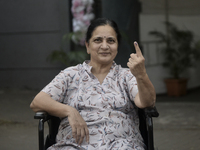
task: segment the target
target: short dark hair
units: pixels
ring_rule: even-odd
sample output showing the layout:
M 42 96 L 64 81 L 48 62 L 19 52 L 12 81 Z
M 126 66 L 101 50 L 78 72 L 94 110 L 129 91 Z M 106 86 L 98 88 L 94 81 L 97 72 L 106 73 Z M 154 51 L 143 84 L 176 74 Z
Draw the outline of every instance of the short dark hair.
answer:
M 93 20 L 89 26 L 86 33 L 86 42 L 89 43 L 89 41 L 92 36 L 93 31 L 99 26 L 103 26 L 108 25 L 112 27 L 116 33 L 118 42 L 119 44 L 121 40 L 121 35 L 119 31 L 118 27 L 115 21 L 105 18 L 99 18 L 94 20 Z

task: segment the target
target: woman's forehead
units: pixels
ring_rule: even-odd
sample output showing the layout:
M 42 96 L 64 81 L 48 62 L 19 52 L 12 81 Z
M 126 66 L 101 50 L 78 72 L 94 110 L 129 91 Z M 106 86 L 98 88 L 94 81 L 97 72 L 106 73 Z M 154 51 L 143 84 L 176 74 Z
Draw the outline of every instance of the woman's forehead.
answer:
M 110 26 L 108 25 L 104 25 L 106 26 L 98 26 L 93 32 L 92 36 L 95 37 L 107 38 L 110 37 L 116 37 L 116 33 L 114 29 Z

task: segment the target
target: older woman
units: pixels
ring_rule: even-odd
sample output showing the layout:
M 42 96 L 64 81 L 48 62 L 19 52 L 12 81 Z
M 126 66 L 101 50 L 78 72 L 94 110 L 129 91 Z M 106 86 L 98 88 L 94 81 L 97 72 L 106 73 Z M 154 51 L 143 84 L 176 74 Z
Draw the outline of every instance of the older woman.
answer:
M 129 68 L 123 68 L 115 63 L 114 60 L 117 54 L 120 40 L 120 34 L 117 26 L 115 22 L 108 19 L 101 18 L 92 22 L 87 31 L 85 44 L 87 49 L 87 53 L 90 54 L 90 60 L 84 62 L 75 66 L 67 68 L 59 73 L 34 99 L 30 106 L 35 112 L 40 111 L 45 111 L 50 114 L 62 118 L 57 137 L 57 143 L 48 149 L 51 150 L 86 149 L 90 150 L 111 149 L 142 150 L 146 148 L 139 130 L 139 121 L 137 112 L 137 108 L 142 108 L 154 106 L 156 97 L 155 91 L 153 86 L 147 75 L 144 62 L 145 60 L 136 41 L 134 43 L 136 54 L 131 54 L 127 64 Z

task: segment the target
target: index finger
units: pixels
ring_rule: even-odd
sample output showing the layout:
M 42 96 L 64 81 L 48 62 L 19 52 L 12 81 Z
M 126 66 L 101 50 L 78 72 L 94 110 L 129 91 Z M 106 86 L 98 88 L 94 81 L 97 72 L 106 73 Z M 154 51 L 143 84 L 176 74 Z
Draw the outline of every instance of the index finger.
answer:
M 134 44 L 136 52 L 136 53 L 138 56 L 142 56 L 142 53 L 137 42 L 135 40 Z

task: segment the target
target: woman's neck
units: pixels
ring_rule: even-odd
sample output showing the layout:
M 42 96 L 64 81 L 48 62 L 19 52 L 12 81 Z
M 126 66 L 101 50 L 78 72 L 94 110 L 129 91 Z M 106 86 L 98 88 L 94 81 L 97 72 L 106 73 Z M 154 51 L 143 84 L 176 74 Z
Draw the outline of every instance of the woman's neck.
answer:
M 108 74 L 112 65 L 112 63 L 108 64 L 99 64 L 91 62 L 90 61 L 89 65 L 92 66 L 92 70 L 91 71 L 94 75 L 97 74 Z

